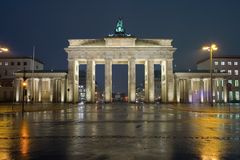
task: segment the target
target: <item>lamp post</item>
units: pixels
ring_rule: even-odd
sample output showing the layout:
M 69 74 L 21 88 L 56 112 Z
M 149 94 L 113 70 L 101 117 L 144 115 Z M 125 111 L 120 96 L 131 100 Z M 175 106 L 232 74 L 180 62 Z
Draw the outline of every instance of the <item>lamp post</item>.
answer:
M 210 53 L 210 91 L 211 89 L 210 94 L 210 103 L 212 107 L 213 105 L 213 86 L 212 71 L 212 63 L 213 51 L 216 51 L 218 49 L 216 45 L 214 44 L 210 45 L 212 46 L 204 46 L 202 49 L 206 51 L 209 51 Z
M 25 101 L 26 89 L 27 85 L 26 78 L 27 80 L 25 73 L 25 68 L 24 66 L 23 75 L 23 80 L 22 85 L 23 89 L 22 96 L 22 115 L 24 111 L 24 105 Z

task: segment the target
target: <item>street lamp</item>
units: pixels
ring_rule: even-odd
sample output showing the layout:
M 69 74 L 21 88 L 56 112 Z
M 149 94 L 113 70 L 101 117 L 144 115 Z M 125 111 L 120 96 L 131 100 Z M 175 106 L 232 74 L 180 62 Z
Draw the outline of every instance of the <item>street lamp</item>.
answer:
M 24 107 L 25 99 L 26 91 L 27 83 L 24 79 L 22 83 L 23 90 L 22 95 L 23 93 L 22 98 L 22 114 L 24 111 Z
M 0 47 L 0 53 L 7 52 L 10 50 L 8 48 Z
M 23 76 L 22 89 L 23 89 L 22 92 L 22 115 L 24 111 L 24 107 L 26 92 L 27 83 L 26 80 L 27 80 L 25 72 L 25 66 L 23 72 Z
M 25 81 L 22 83 L 23 87 L 26 87 L 27 85 L 26 81 Z
M 214 51 L 218 50 L 217 46 L 214 44 L 210 45 L 212 46 L 204 46 L 202 49 L 206 51 L 209 51 L 210 53 L 210 90 L 211 88 L 210 97 L 210 103 L 212 107 L 213 105 L 213 89 L 212 80 L 213 82 L 212 77 L 212 63 L 213 51 Z

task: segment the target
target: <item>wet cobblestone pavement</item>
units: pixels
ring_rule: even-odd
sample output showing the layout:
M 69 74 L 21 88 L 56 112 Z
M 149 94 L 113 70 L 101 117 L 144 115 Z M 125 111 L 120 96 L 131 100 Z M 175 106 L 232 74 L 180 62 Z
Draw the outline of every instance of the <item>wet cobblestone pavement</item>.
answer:
M 143 104 L 110 104 L 102 105 L 90 104 L 88 105 L 77 105 L 53 110 L 30 112 L 25 112 L 23 117 L 20 112 L 8 112 L 0 114 L 0 159 L 75 159 L 98 160 L 113 160 L 178 159 L 201 159 L 205 160 L 230 159 L 240 159 L 240 112 L 220 112 L 220 113 L 204 110 L 204 112 L 195 112 L 171 105 L 155 104 L 151 104 L 147 105 Z

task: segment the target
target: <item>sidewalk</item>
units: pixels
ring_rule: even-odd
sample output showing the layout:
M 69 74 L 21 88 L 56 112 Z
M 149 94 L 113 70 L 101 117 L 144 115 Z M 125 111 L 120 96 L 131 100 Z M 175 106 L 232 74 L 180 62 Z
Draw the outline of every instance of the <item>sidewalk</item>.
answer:
M 74 104 L 62 103 L 36 103 L 32 104 L 30 103 L 26 103 L 28 104 L 24 104 L 24 111 L 27 112 L 35 112 L 44 111 L 59 110 L 66 109 L 74 106 L 72 105 Z M 22 112 L 22 104 L 20 103 L 8 104 L 10 103 L 6 103 L 4 104 L 0 104 L 0 113 L 9 113 Z
M 233 104 L 214 104 L 213 107 L 208 104 L 174 104 L 169 107 L 175 110 L 191 112 L 211 113 L 240 113 L 240 104 L 235 104 L 231 103 Z

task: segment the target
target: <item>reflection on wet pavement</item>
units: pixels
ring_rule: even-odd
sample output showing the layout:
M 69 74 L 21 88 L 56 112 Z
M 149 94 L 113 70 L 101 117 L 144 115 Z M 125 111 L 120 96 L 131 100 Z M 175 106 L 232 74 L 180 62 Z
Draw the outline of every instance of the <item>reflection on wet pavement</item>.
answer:
M 100 105 L 77 105 L 64 110 L 36 112 L 26 112 L 23 117 L 20 113 L 12 114 L 0 114 L 0 159 L 42 159 L 46 158 L 65 159 L 82 159 L 97 160 L 114 159 L 118 160 L 127 159 L 200 159 L 208 160 L 216 159 L 240 159 L 240 154 L 239 150 L 240 144 L 240 128 L 239 113 L 230 113 L 212 114 L 191 112 L 187 112 L 171 109 L 166 105 L 156 105 L 112 104 Z

